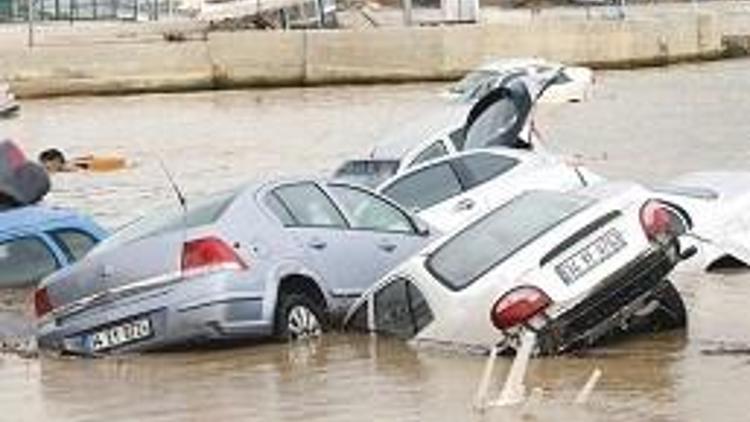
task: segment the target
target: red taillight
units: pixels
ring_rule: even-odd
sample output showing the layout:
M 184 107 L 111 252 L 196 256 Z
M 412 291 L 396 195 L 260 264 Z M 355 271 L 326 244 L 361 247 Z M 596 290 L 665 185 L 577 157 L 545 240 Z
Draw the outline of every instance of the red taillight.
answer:
M 491 313 L 491 321 L 496 328 L 503 330 L 520 324 L 530 319 L 548 307 L 551 303 L 550 298 L 541 290 L 535 287 L 529 286 L 521 286 L 507 293 L 498 300 L 493 307 Z
M 231 247 L 221 240 L 215 237 L 208 237 L 189 241 L 184 244 L 182 256 L 182 263 L 181 267 L 183 271 L 188 271 L 202 269 L 211 269 L 220 268 L 241 270 L 248 268 L 242 260 Z
M 656 201 L 650 200 L 645 203 L 640 212 L 640 219 L 644 232 L 649 240 L 657 240 L 668 234 L 671 228 L 671 218 L 670 211 L 663 205 Z
M 38 288 L 34 293 L 34 303 L 35 313 L 38 319 L 42 317 L 51 311 L 52 311 L 53 307 L 49 299 L 46 287 Z

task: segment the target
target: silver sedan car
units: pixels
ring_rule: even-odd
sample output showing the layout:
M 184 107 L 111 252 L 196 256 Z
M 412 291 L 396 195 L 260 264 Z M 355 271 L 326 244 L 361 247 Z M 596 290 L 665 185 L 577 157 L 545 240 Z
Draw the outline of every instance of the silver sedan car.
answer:
M 342 315 L 353 300 L 385 273 L 426 245 L 432 237 L 428 228 L 391 201 L 362 188 L 343 183 L 309 180 L 285 180 L 251 185 L 178 212 L 157 212 L 136 222 L 104 241 L 81 261 L 44 279 L 34 294 L 39 346 L 45 348 L 83 355 L 148 350 L 198 341 L 255 337 L 295 338 L 319 334 L 334 317 Z

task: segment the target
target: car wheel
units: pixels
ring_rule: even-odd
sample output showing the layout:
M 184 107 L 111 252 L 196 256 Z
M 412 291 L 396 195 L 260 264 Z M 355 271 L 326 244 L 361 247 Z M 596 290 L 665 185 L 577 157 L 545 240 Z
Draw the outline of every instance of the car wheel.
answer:
M 275 333 L 278 338 L 284 340 L 297 340 L 318 337 L 322 334 L 326 327 L 324 316 L 324 312 L 320 306 L 305 295 L 300 293 L 289 293 L 280 298 L 276 313 Z
M 660 287 L 650 299 L 649 303 L 641 310 L 635 314 L 629 324 L 632 331 L 643 332 L 655 332 L 686 327 L 687 321 L 687 314 L 682 297 L 679 292 L 669 280 L 663 280 Z

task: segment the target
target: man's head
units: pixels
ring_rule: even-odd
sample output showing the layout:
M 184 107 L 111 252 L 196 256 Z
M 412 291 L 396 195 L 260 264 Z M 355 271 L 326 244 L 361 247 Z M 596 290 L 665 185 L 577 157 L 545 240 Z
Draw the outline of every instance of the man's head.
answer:
M 64 154 L 60 150 L 53 148 L 42 151 L 39 155 L 39 162 L 44 166 L 47 171 L 51 173 L 58 172 L 66 170 L 66 160 Z

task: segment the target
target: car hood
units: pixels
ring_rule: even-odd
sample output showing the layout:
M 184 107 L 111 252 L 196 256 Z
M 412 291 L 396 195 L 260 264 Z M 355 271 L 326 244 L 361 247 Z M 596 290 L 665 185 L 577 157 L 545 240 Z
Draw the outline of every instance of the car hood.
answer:
M 564 68 L 560 67 L 548 72 L 541 74 L 519 76 L 492 90 L 479 100 L 470 110 L 463 127 L 463 133 L 465 140 L 464 149 L 479 148 L 498 146 L 518 147 L 525 143 L 530 143 L 530 139 L 522 139 L 519 146 L 519 139 L 522 135 L 522 131 L 530 126 L 534 108 L 538 100 L 553 82 L 555 78 Z

